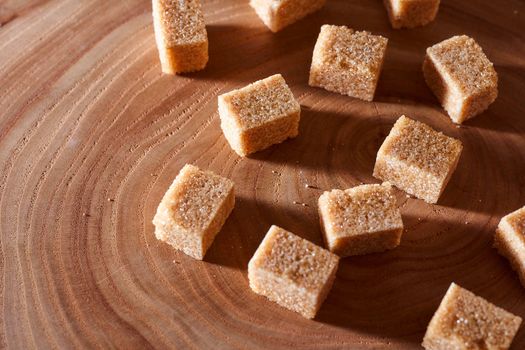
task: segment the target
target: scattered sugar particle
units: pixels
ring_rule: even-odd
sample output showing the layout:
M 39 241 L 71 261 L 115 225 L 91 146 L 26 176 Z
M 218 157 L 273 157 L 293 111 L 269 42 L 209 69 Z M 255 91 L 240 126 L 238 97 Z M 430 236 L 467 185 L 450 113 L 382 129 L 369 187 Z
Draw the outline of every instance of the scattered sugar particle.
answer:
M 305 184 L 305 188 L 316 189 L 321 189 L 317 186 L 309 184 Z

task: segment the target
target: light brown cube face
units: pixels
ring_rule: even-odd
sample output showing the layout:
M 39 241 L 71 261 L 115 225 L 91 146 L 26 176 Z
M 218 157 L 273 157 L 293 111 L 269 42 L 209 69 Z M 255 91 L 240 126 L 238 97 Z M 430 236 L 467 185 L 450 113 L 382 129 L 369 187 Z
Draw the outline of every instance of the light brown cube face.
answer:
M 196 71 L 204 68 L 208 61 L 208 39 L 200 2 L 199 0 L 152 0 L 153 9 L 154 27 L 157 46 L 161 63 L 162 71 L 168 74 L 173 74 Z
M 508 259 L 513 269 L 518 273 L 521 283 L 525 288 L 525 207 L 524 207 L 502 218 L 498 226 L 496 231 L 494 244 L 500 254 Z
M 382 251 L 397 247 L 400 243 L 403 227 L 401 215 L 397 207 L 390 183 L 382 185 L 364 185 L 345 190 L 334 190 L 323 193 L 319 199 L 319 213 L 325 241 L 330 251 L 342 256 L 358 255 Z
M 422 346 L 428 350 L 447 350 L 454 349 L 485 350 L 503 350 L 509 348 L 522 320 L 518 317 L 494 305 L 482 298 L 452 283 L 429 325 Z
M 245 87 L 219 96 L 218 100 L 221 123 L 221 127 L 226 138 L 233 150 L 242 157 L 264 149 L 298 135 L 300 116 L 300 106 L 281 75 L 277 74 L 256 82 Z
M 234 186 L 232 181 L 208 171 L 202 171 L 193 165 L 185 165 L 165 194 L 157 210 L 153 222 L 157 239 L 161 240 L 171 245 L 175 248 L 196 259 L 202 260 L 207 250 L 234 207 Z
M 384 181 L 387 181 L 408 193 L 429 203 L 436 203 L 455 170 L 463 148 L 461 142 L 433 129 L 425 124 L 402 116 L 397 121 L 378 152 L 376 159 L 373 176 Z
M 334 281 L 338 265 L 339 258 L 328 251 L 277 226 L 272 226 L 249 263 L 248 272 L 250 287 L 254 292 L 264 296 L 282 306 L 298 313 L 307 318 L 314 318 L 318 310 L 328 294 Z
M 321 87 L 327 90 L 369 101 L 373 100 L 383 63 L 388 40 L 384 37 L 373 35 L 367 32 L 357 32 L 345 26 L 323 25 L 314 49 L 309 80 L 309 86 Z
M 413 28 L 426 25 L 434 20 L 437 14 L 441 0 L 384 0 L 385 6 L 387 10 L 392 27 L 396 29 L 403 28 Z
M 434 93 L 454 123 L 460 124 L 484 111 L 494 102 L 498 94 L 498 77 L 493 65 L 484 53 L 481 47 L 473 39 L 463 35 L 454 37 L 428 48 L 423 66 L 423 72 L 427 84 Z
M 250 4 L 264 23 L 273 33 L 281 30 L 285 27 L 320 9 L 326 2 L 326 0 L 250 0 Z

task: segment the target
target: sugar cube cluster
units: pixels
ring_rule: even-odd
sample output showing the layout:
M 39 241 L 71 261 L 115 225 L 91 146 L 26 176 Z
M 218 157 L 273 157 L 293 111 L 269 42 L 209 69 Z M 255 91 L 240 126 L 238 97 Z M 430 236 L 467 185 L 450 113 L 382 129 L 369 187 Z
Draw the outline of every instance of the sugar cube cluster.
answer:
M 400 245 L 404 227 L 393 186 L 428 203 L 437 203 L 455 172 L 463 150 L 462 142 L 422 122 L 403 115 L 395 123 L 377 153 L 373 174 L 383 184 L 366 184 L 350 188 L 326 190 L 318 199 L 318 214 L 326 250 L 280 227 L 272 225 L 248 264 L 249 285 L 254 292 L 308 319 L 314 318 L 335 282 L 339 258 L 388 251 Z M 153 220 L 156 238 L 201 261 L 233 209 L 235 204 L 234 183 L 229 179 L 188 164 L 183 167 L 163 197 Z M 298 136 L 301 107 L 282 75 L 276 74 L 222 94 L 217 99 L 222 132 L 230 147 L 242 158 Z M 498 97 L 498 76 L 493 65 L 477 41 L 465 35 L 451 37 L 428 48 L 422 66 L 424 80 L 452 121 L 460 124 L 484 112 Z M 322 25 L 313 50 L 308 82 L 310 86 L 367 101 L 373 101 L 387 52 L 388 38 L 365 31 L 357 31 L 346 26 Z M 428 350 L 473 349 L 508 349 L 521 324 L 520 318 L 452 282 L 429 324 L 422 345 Z M 155 36 L 163 73 L 180 74 L 204 69 L 208 61 L 208 40 L 200 0 L 152 0 Z M 525 206 L 501 219 L 494 237 L 494 246 L 516 272 L 525 287 Z M 327 0 L 250 0 L 251 7 L 272 32 L 277 32 L 323 7 Z M 437 16 L 441 0 L 383 0 L 392 28 L 413 28 L 430 24 Z

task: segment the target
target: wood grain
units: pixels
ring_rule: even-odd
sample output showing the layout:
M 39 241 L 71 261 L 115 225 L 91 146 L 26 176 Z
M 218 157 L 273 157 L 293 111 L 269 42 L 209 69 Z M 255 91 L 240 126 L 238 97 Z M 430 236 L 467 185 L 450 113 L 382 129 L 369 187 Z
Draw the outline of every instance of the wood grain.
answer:
M 0 338 L 1 348 L 237 348 L 266 349 L 305 348 L 400 349 L 419 348 L 425 328 L 450 282 L 454 282 L 525 318 L 524 290 L 504 259 L 491 246 L 494 229 L 501 216 L 525 204 L 525 18 L 525 2 L 518 0 L 482 1 L 443 1 L 436 23 L 416 30 L 391 30 L 381 1 L 331 0 L 321 11 L 275 35 L 264 27 L 245 1 L 217 0 L 204 2 L 210 42 L 210 63 L 205 71 L 177 77 L 162 75 L 154 42 L 149 1 L 57 0 L 0 2 L 16 14 L 0 28 L 0 222 L 1 237 Z M 460 164 L 438 205 L 428 205 L 397 192 L 406 227 L 401 246 L 391 252 L 343 259 L 333 290 L 314 321 L 306 320 L 255 295 L 248 288 L 246 265 L 270 225 L 275 223 L 321 245 L 315 201 L 323 190 L 377 181 L 371 176 L 376 152 L 394 122 L 402 114 L 417 118 L 463 141 L 465 148 Z M 187 161 L 212 170 L 236 181 L 237 206 L 202 263 L 191 259 L 155 239 L 151 219 L 164 191 Z M 216 95 L 278 72 L 283 74 L 303 107 L 299 137 L 245 159 L 235 156 L 220 133 Z M 474 36 L 495 63 L 500 79 L 500 96 L 487 112 L 458 128 L 452 124 L 422 80 L 421 65 L 425 48 L 460 32 Z M 389 37 L 388 55 L 374 103 L 367 103 L 306 86 L 311 54 L 321 24 L 345 24 Z M 525 331 L 519 332 L 514 348 L 525 348 Z M 306 183 L 322 189 L 305 188 Z

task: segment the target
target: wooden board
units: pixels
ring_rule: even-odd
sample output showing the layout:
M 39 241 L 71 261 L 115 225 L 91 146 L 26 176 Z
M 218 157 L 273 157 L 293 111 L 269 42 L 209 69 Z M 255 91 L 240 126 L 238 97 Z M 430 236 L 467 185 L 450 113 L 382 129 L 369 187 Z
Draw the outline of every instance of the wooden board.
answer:
M 525 293 L 514 273 L 491 246 L 494 229 L 501 216 L 525 205 L 525 2 L 517 0 L 483 1 L 443 1 L 437 21 L 421 29 L 394 31 L 390 27 L 381 1 L 331 0 L 323 10 L 275 35 L 266 29 L 245 1 L 223 0 L 206 1 L 204 5 L 208 27 L 211 59 L 206 71 L 177 77 L 161 75 L 153 34 L 149 0 L 19 1 L 0 1 L 3 25 L 0 29 L 0 224 L 1 235 L 0 346 L 14 349 L 39 348 L 236 348 L 265 349 L 304 348 L 401 349 L 418 348 L 429 320 L 452 281 L 525 318 Z M 279 225 L 322 245 L 315 205 L 321 190 L 304 188 L 307 183 L 324 190 L 377 181 L 371 176 L 377 149 L 399 115 L 407 114 L 462 140 L 465 148 L 458 168 L 438 205 L 428 205 L 397 192 L 406 227 L 401 247 L 386 253 L 343 259 L 331 293 L 314 321 L 306 320 L 271 303 L 249 291 L 246 265 L 271 223 Z M 231 178 L 236 182 L 237 206 L 203 261 L 195 261 L 155 240 L 151 220 L 161 197 L 181 167 L 188 161 Z M 278 72 L 283 74 L 303 107 L 300 137 L 242 160 L 231 151 L 219 128 L 216 95 Z M 452 124 L 424 83 L 420 69 L 426 47 L 461 32 L 474 36 L 495 63 L 500 79 L 500 96 L 487 112 L 458 128 Z M 344 24 L 382 34 L 390 39 L 387 57 L 374 104 L 307 87 L 310 57 L 321 24 Z M 525 348 L 525 330 L 515 339 L 515 349 Z

